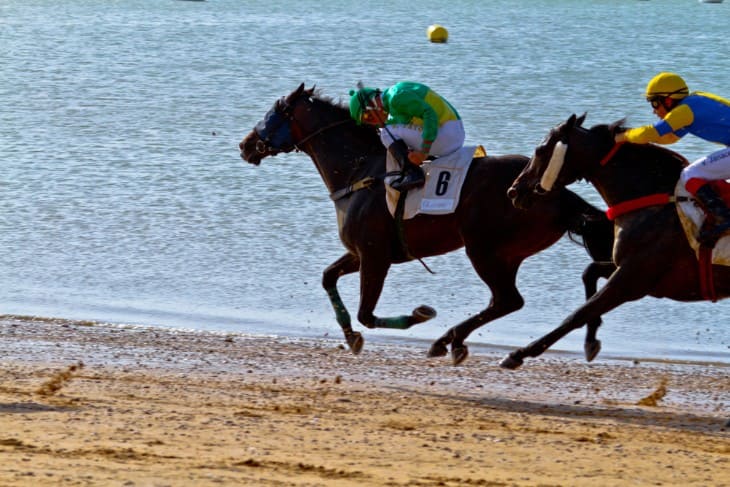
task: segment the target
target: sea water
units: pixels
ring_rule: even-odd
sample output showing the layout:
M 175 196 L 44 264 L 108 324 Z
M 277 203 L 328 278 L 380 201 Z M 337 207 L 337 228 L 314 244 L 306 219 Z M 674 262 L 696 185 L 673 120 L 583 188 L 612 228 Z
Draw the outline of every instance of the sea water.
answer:
M 310 159 L 299 152 L 264 160 L 260 168 L 241 161 L 237 145 L 277 99 L 303 83 L 343 102 L 358 81 L 381 88 L 405 79 L 425 82 L 452 102 L 464 118 L 468 144 L 483 144 L 490 154 L 530 154 L 551 127 L 575 113 L 588 112 L 587 126 L 627 118 L 630 126 L 655 120 L 642 95 L 647 81 L 660 70 L 678 71 L 694 89 L 730 96 L 730 45 L 727 34 L 730 4 L 702 4 L 693 0 L 538 0 L 523 2 L 504 0 L 403 1 L 141 0 L 3 0 L 0 4 L 0 271 L 0 313 L 242 332 L 337 337 L 341 334 L 320 281 L 323 269 L 342 254 L 332 203 Z M 600 333 L 605 354 L 730 362 L 730 310 L 728 303 L 685 303 L 645 298 L 606 314 Z M 438 318 L 407 331 L 365 330 L 366 339 L 431 340 L 488 305 L 490 294 L 461 251 L 426 259 L 435 276 L 414 262 L 392 267 L 376 312 L 380 316 L 402 315 L 421 303 L 437 308 Z M 524 262 L 517 281 L 526 307 L 475 332 L 467 343 L 521 346 L 552 329 L 584 300 L 580 274 L 588 259 L 583 249 L 566 239 Z M 714 149 L 712 145 L 690 136 L 673 147 L 692 160 Z M 358 276 L 340 279 L 342 297 L 355 317 L 358 303 Z M 432 23 L 446 26 L 450 40 L 444 44 L 429 43 L 425 32 Z M 602 209 L 605 205 L 590 184 L 577 182 L 571 188 Z M 584 332 L 578 330 L 556 345 L 558 349 L 580 352 Z

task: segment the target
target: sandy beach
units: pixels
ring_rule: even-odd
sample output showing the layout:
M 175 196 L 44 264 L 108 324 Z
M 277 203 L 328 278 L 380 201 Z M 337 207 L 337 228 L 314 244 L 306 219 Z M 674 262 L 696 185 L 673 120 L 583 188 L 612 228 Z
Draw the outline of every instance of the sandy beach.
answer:
M 361 355 L 355 357 L 334 338 L 298 339 L 125 327 L 95 323 L 7 316 L 0 317 L 0 486 L 205 486 L 209 485 L 294 486 L 730 486 L 730 367 L 723 365 L 598 359 L 589 365 L 582 358 L 548 353 L 515 371 L 501 370 L 497 365 L 505 351 L 474 352 L 461 367 L 453 367 L 448 359 L 426 359 L 426 348 L 367 342 Z

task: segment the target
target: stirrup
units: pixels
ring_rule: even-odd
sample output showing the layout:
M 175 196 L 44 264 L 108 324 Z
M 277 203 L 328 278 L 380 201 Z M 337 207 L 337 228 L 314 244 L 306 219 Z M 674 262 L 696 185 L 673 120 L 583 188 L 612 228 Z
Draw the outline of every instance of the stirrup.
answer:
M 729 221 L 719 225 L 713 224 L 705 224 L 701 228 L 697 238 L 698 242 L 703 246 L 713 248 L 719 239 L 730 230 L 730 221 Z
M 391 182 L 390 186 L 397 191 L 402 192 L 411 190 L 423 186 L 425 182 L 425 176 L 420 168 L 416 168 L 416 170 L 410 170 L 403 175 Z

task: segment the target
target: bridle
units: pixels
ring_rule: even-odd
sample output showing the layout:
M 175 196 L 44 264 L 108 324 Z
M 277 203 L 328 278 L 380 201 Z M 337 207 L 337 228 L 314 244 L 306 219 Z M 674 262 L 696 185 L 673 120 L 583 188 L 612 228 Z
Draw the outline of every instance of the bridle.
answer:
M 305 96 L 299 95 L 292 103 L 287 103 L 285 98 L 281 98 L 257 125 L 254 130 L 259 139 L 256 143 L 255 148 L 260 155 L 269 152 L 290 152 L 294 150 L 300 150 L 303 145 L 314 138 L 331 129 L 351 121 L 350 117 L 326 125 L 305 136 L 298 141 L 294 141 L 291 129 L 291 124 L 295 119 L 293 112 L 296 104 Z
M 283 96 L 269 111 L 262 121 L 253 129 L 258 137 L 255 147 L 256 151 L 260 154 L 298 151 L 302 150 L 303 145 L 333 128 L 352 122 L 350 117 L 332 122 L 304 136 L 299 141 L 294 141 L 291 129 L 291 123 L 295 121 L 294 110 L 295 106 L 301 99 L 310 97 L 300 94 L 289 104 Z M 334 201 L 341 199 L 359 190 L 369 188 L 376 180 L 372 177 L 365 177 L 331 193 L 330 198 Z
M 555 144 L 550 159 L 546 168 L 543 172 L 540 182 L 534 188 L 535 193 L 542 195 L 551 190 L 559 175 L 565 162 L 568 148 L 568 144 L 567 137 L 561 137 Z M 623 142 L 613 144 L 606 154 L 600 160 L 599 165 L 604 166 L 615 156 L 618 151 L 625 143 Z M 582 127 L 577 128 L 582 130 Z

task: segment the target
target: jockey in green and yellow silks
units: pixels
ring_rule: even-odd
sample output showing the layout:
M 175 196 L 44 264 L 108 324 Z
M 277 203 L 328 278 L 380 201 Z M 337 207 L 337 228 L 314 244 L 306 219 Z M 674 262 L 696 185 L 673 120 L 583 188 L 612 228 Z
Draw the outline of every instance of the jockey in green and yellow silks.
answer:
M 671 144 L 677 141 L 686 134 L 691 134 L 711 142 L 722 144 L 723 148 L 693 162 L 682 171 L 680 178 L 684 185 L 715 218 L 715 227 L 700 236 L 701 241 L 712 242 L 730 228 L 730 211 L 723 201 L 707 183 L 713 180 L 724 180 L 730 178 L 730 100 L 705 92 L 690 92 L 684 80 L 676 74 L 664 72 L 654 77 L 648 84 L 646 90 L 646 98 L 660 120 L 654 124 L 630 129 L 616 136 L 616 142 Z
M 382 91 L 372 88 L 362 88 L 350 92 L 350 113 L 355 122 L 373 125 L 381 128 L 380 134 L 382 143 L 389 149 L 397 140 L 402 140 L 408 147 L 407 160 L 398 160 L 404 170 L 404 177 L 391 184 L 396 190 L 405 190 L 422 185 L 424 180 L 422 171 L 418 168 L 429 155 L 438 157 L 454 152 L 463 146 L 465 138 L 464 126 L 459 114 L 450 103 L 426 85 L 414 82 L 402 81 Z

